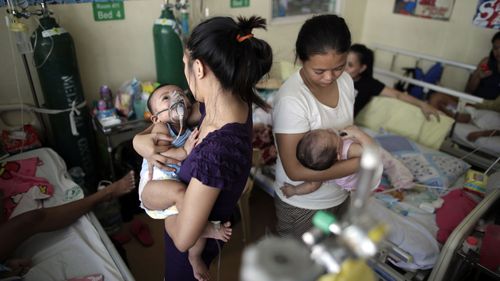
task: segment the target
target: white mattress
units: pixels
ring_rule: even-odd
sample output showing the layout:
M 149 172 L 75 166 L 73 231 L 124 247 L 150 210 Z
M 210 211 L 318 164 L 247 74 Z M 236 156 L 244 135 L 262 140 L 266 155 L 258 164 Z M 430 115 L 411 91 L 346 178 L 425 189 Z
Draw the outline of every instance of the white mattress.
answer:
M 38 234 L 25 241 L 16 251 L 15 256 L 31 258 L 33 263 L 31 270 L 25 275 L 24 280 L 42 281 L 46 280 L 57 281 L 94 274 L 102 274 L 105 281 L 116 280 L 134 280 L 132 276 L 113 246 L 93 214 L 91 213 L 82 217 L 72 225 L 58 231 Z M 13 156 L 6 160 L 14 160 L 38 156 L 44 163 L 38 167 L 36 176 L 45 178 L 54 185 L 55 192 L 53 196 L 44 202 L 45 207 L 58 205 L 83 197 L 83 192 L 67 175 L 66 166 L 62 159 L 52 150 L 47 148 L 43 148 Z
M 453 132 L 453 140 L 459 140 L 459 143 L 473 149 L 479 147 L 481 151 L 483 151 L 491 155 L 500 156 L 500 136 L 488 137 L 479 138 L 475 142 L 471 142 L 466 139 L 467 135 L 471 132 L 478 131 L 482 130 L 480 128 L 472 124 L 468 123 L 456 123 Z

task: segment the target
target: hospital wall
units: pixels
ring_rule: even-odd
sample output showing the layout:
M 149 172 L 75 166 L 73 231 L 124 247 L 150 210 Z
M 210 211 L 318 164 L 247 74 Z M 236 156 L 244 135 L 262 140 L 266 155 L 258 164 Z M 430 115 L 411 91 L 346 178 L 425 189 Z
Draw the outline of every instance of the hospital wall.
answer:
M 154 80 L 156 76 L 155 72 L 152 27 L 154 20 L 159 17 L 161 0 L 126 0 L 125 5 L 125 20 L 95 22 L 93 18 L 92 5 L 88 3 L 80 4 L 54 5 L 50 6 L 54 13 L 60 25 L 70 32 L 75 42 L 79 67 L 85 95 L 89 101 L 97 99 L 99 86 L 107 83 L 112 89 L 116 89 L 125 81 L 135 77 L 141 80 Z M 2 21 L 0 28 L 0 50 L 2 65 L 0 69 L 0 92 L 2 98 L 0 104 L 9 104 L 22 102 L 32 104 L 31 94 L 22 61 L 10 34 Z M 295 21 L 269 25 L 268 32 L 260 31 L 255 31 L 257 36 L 266 40 L 272 45 L 275 55 L 275 61 L 282 60 L 294 61 L 294 41 L 303 20 Z M 260 15 L 270 20 L 271 14 L 271 1 L 254 0 L 250 1 L 250 7 L 230 9 L 230 1 L 212 0 L 204 0 L 204 6 L 209 8 L 210 15 Z M 367 0 L 353 2 L 348 0 L 342 8 L 349 16 L 348 22 L 355 31 L 354 37 L 359 39 L 359 35 L 362 28 L 364 8 Z M 191 21 L 192 25 L 201 20 L 200 6 L 201 1 L 196 0 L 191 7 Z M 43 99 L 38 85 L 36 71 L 32 65 L 31 71 L 35 80 L 35 85 L 40 99 Z M 33 31 L 36 24 L 32 18 L 29 22 Z M 6 15 L 5 8 L 0 8 L 0 15 Z
M 96 22 L 93 18 L 92 5 L 88 3 L 82 4 L 54 5 L 50 7 L 59 23 L 72 34 L 75 42 L 79 66 L 85 94 L 89 101 L 97 99 L 99 85 L 106 84 L 115 90 L 125 81 L 135 77 L 141 80 L 155 80 L 155 73 L 152 28 L 153 21 L 159 16 L 161 0 L 126 0 L 125 5 L 125 20 Z M 354 42 L 363 42 L 369 44 L 382 42 L 398 47 L 429 53 L 447 58 L 475 64 L 478 59 L 486 54 L 489 48 L 489 39 L 494 31 L 471 26 L 471 21 L 476 1 L 457 0 L 451 21 L 447 22 L 419 19 L 406 16 L 394 15 L 392 11 L 394 0 L 350 0 L 342 2 L 340 10 L 348 23 L 352 32 Z M 294 62 L 294 44 L 297 33 L 304 19 L 277 23 L 271 21 L 271 1 L 255 0 L 250 1 L 250 7 L 230 9 L 230 0 L 204 0 L 204 5 L 210 9 L 210 15 L 259 15 L 267 18 L 270 23 L 267 32 L 255 30 L 255 35 L 268 41 L 274 49 L 275 61 L 285 60 Z M 0 28 L 0 54 L 2 64 L 0 68 L 0 104 L 7 104 L 23 102 L 32 103 L 31 94 L 21 58 L 17 51 L 11 35 L 2 20 Z M 200 1 L 196 0 L 191 7 L 191 24 L 201 21 Z M 36 70 L 31 66 L 37 92 L 41 95 L 37 80 Z M 30 19 L 31 31 L 37 25 Z M 5 8 L 0 8 L 0 15 L 6 15 Z M 417 31 L 418 38 L 414 38 Z

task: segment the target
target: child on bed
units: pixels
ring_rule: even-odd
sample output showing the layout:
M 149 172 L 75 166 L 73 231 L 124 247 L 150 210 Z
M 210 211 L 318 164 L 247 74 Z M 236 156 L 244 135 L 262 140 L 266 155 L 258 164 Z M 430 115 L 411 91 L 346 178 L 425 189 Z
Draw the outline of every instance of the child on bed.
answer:
M 152 114 L 151 119 L 153 126 L 152 132 L 171 136 L 173 140 L 171 143 L 172 147 L 162 155 L 181 161 L 184 160 L 197 143 L 198 129 L 192 130 L 188 125 L 196 123 L 195 119 L 196 112 L 193 113 L 193 104 L 186 96 L 181 88 L 173 85 L 161 85 L 155 89 L 148 99 L 147 105 L 149 110 Z M 173 170 L 163 170 L 153 166 L 144 159 L 141 170 L 139 188 L 139 197 L 141 201 L 141 206 L 149 216 L 155 219 L 164 219 L 169 216 L 177 214 L 182 205 L 186 186 L 178 180 L 177 175 L 179 165 L 170 164 L 166 165 Z M 207 238 L 219 239 L 227 242 L 231 235 L 230 223 L 223 225 L 208 223 L 202 236 L 189 251 L 189 260 L 194 270 L 199 269 L 203 262 L 201 256 Z M 175 201 L 167 201 L 163 199 L 174 197 L 168 194 L 174 194 Z M 203 274 L 205 272 L 197 272 Z
M 297 145 L 296 157 L 303 166 L 313 170 L 324 170 L 330 167 L 338 160 L 344 160 L 357 157 L 361 157 L 363 146 L 373 145 L 374 141 L 371 137 L 355 126 L 349 126 L 340 132 L 340 137 L 333 129 L 318 129 L 307 132 Z M 302 195 L 310 193 L 317 190 L 321 186 L 322 182 L 304 182 L 296 186 L 286 183 L 280 188 L 284 195 L 288 198 L 295 195 Z M 357 172 L 345 177 L 332 180 L 343 189 L 351 192 L 355 187 L 357 180 Z

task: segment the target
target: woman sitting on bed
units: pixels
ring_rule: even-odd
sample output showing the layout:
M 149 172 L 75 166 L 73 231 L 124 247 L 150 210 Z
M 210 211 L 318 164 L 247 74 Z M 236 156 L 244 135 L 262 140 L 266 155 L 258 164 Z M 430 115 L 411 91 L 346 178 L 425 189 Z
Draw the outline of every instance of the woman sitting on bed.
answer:
M 428 104 L 406 93 L 401 92 L 393 88 L 388 87 L 378 80 L 373 77 L 374 55 L 372 50 L 361 44 L 353 44 L 350 48 L 347 59 L 347 64 L 345 71 L 349 73 L 354 81 L 354 87 L 357 92 L 354 107 L 354 115 L 356 116 L 374 96 L 382 96 L 395 98 L 416 106 L 420 108 L 427 120 L 430 120 L 430 116 L 434 115 L 439 122 L 439 115 L 436 109 Z
M 21 276 L 25 274 L 31 266 L 31 261 L 28 259 L 13 259 L 7 260 L 16 249 L 19 246 L 30 237 L 38 233 L 54 231 L 61 229 L 73 223 L 82 216 L 91 211 L 94 207 L 103 202 L 119 197 L 132 191 L 135 187 L 134 173 L 131 171 L 119 180 L 89 196 L 83 198 L 60 206 L 45 208 L 31 210 L 9 219 L 4 223 L 0 225 L 0 278 L 11 276 Z M 0 216 L 3 211 L 3 206 L 0 205 Z M 0 188 L 0 195 L 4 194 Z
M 478 64 L 476 70 L 471 75 L 465 88 L 465 92 L 484 99 L 486 107 L 496 107 L 498 111 L 498 99 L 500 96 L 500 32 L 498 32 L 491 38 L 492 48 L 488 57 L 483 58 Z M 429 103 L 444 112 L 449 116 L 454 117 L 458 100 L 454 97 L 441 93 L 433 93 L 429 99 Z M 459 114 L 457 121 L 468 121 L 461 119 L 464 117 Z M 477 105 L 478 107 L 482 107 L 482 105 Z
M 478 64 L 476 69 L 471 75 L 466 86 L 466 92 L 484 99 L 483 103 L 471 105 L 475 108 L 481 110 L 479 115 L 488 114 L 490 120 L 498 120 L 500 113 L 500 32 L 497 32 L 492 39 L 492 48 L 488 57 L 483 58 Z M 440 93 L 434 93 L 429 100 L 431 104 L 434 104 L 450 116 L 454 116 L 457 122 L 464 123 L 468 123 L 472 120 L 473 124 L 475 118 L 469 113 L 459 113 L 455 115 L 455 109 L 458 102 L 456 98 Z M 479 126 L 481 130 L 470 132 L 467 136 L 467 140 L 474 142 L 478 139 L 484 137 L 500 136 L 500 129 L 497 121 L 490 121 L 487 127 Z M 488 110 L 488 112 L 482 110 Z

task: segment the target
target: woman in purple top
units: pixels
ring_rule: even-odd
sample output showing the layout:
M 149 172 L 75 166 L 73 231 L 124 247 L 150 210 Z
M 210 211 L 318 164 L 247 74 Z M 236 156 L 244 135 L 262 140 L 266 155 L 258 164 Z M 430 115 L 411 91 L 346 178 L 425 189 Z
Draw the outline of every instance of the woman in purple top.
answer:
M 185 65 L 184 71 L 190 88 L 196 100 L 201 103 L 200 110 L 202 114 L 199 127 L 198 143 L 182 164 L 179 177 L 187 186 L 182 207 L 178 215 L 165 218 L 165 280 L 206 280 L 206 276 L 193 276 L 193 270 L 188 260 L 187 251 L 201 235 L 207 220 L 224 222 L 228 221 L 244 188 L 251 166 L 252 149 L 251 144 L 252 121 L 251 116 L 251 102 L 265 108 L 265 103 L 255 94 L 254 87 L 264 74 L 269 72 L 272 62 L 272 49 L 265 41 L 255 38 L 251 32 L 253 28 L 265 28 L 265 20 L 255 16 L 248 19 L 239 17 L 237 22 L 228 17 L 215 17 L 200 23 L 193 31 L 188 41 L 183 60 Z M 172 162 L 159 154 L 167 148 L 154 145 L 156 139 L 168 140 L 168 137 L 150 133 L 146 131 L 134 137 L 134 147 L 139 154 L 162 169 L 169 169 L 161 163 Z M 219 252 L 217 242 L 209 238 L 202 256 L 207 266 Z

